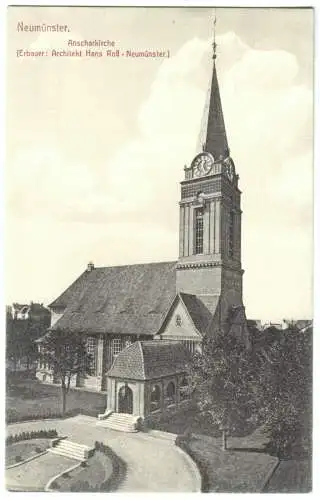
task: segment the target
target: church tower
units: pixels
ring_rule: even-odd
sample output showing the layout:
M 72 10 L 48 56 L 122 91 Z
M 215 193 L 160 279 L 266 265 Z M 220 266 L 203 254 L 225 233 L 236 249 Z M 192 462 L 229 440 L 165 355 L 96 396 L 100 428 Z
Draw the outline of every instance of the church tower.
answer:
M 242 310 L 242 317 L 245 318 L 242 299 L 241 234 L 241 207 L 240 203 L 241 193 L 238 186 L 239 177 L 236 172 L 234 163 L 230 155 L 220 96 L 216 65 L 216 45 L 214 39 L 213 64 L 212 77 L 204 112 L 196 156 L 184 170 L 184 179 L 181 183 L 179 244 L 179 258 L 177 266 L 177 291 L 192 294 L 202 298 L 210 296 L 216 304 L 214 314 L 220 327 L 225 327 L 232 316 L 238 315 L 237 311 Z

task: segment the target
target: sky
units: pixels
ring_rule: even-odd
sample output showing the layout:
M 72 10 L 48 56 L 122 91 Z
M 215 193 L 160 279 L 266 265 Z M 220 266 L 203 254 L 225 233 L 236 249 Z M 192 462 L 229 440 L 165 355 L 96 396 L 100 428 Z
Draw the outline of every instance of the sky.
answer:
M 203 107 L 212 67 L 212 8 L 142 8 L 10 7 L 7 19 L 6 165 L 5 302 L 51 302 L 83 272 L 90 260 L 100 266 L 171 260 L 178 259 L 179 191 L 185 164 L 190 164 L 195 155 Z M 313 12 L 309 9 L 217 8 L 217 68 L 222 104 L 230 149 L 239 176 L 242 195 L 242 254 L 244 302 L 248 317 L 269 320 L 312 317 L 313 139 Z M 170 57 L 165 59 L 16 57 L 16 50 L 65 49 L 68 38 L 114 40 L 116 48 L 134 50 L 170 50 Z M 47 33 L 17 32 L 18 21 L 28 24 L 51 23 L 68 24 L 69 33 Z

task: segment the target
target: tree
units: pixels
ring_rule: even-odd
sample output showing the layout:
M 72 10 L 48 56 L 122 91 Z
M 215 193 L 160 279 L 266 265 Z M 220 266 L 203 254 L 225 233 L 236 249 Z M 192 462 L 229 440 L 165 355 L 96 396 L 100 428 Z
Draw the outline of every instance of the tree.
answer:
M 191 365 L 191 380 L 197 399 L 197 403 L 200 413 L 210 415 L 213 423 L 219 426 L 222 433 L 222 448 L 227 449 L 227 431 L 231 432 L 239 429 L 244 423 L 249 421 L 255 409 L 256 392 L 255 375 L 251 360 L 251 352 L 239 341 L 233 336 L 218 331 L 213 337 L 204 337 L 203 346 L 203 354 L 196 354 Z
M 35 343 L 35 340 L 42 336 L 49 326 L 50 324 L 50 312 L 41 306 L 36 304 L 31 304 L 31 314 L 25 319 L 17 319 L 16 317 L 12 317 L 11 308 L 7 307 L 6 314 L 6 359 L 12 362 L 13 366 L 13 370 L 15 373 L 18 361 L 23 362 L 27 365 L 27 369 L 29 369 L 31 363 L 37 359 L 37 347 Z M 33 309 L 38 307 L 38 315 L 33 314 Z M 41 313 L 39 315 L 39 308 Z
M 33 338 L 32 340 L 29 334 L 30 322 L 29 320 L 18 320 L 12 317 L 11 313 L 7 311 L 6 320 L 6 358 L 13 363 L 13 371 L 16 371 L 18 361 L 20 361 L 27 358 L 28 359 L 34 349 Z
M 20 346 L 19 337 L 15 328 L 14 321 L 12 317 L 11 313 L 8 309 L 6 312 L 6 359 L 12 363 L 14 368 L 13 370 L 15 373 L 18 359 L 20 358 L 21 351 Z
M 50 330 L 41 341 L 41 350 L 40 357 L 47 363 L 49 367 L 60 382 L 61 386 L 62 404 L 62 415 L 66 410 L 66 398 L 69 391 L 72 378 L 77 376 L 91 374 L 92 357 L 87 352 L 86 340 L 82 334 L 65 329 L 58 329 L 56 330 Z
M 295 326 L 291 326 L 287 330 L 278 332 L 278 335 L 269 340 L 266 336 L 264 346 L 260 346 L 260 364 L 258 372 L 260 402 L 259 415 L 269 439 L 267 446 L 280 457 L 287 456 L 293 452 L 294 447 L 311 448 L 311 434 L 312 382 L 312 329 L 301 333 Z

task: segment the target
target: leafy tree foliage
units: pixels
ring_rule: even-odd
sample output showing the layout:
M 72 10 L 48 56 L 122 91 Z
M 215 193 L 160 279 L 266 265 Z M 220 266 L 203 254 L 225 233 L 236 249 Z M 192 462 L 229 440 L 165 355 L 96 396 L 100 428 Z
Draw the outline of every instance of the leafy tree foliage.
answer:
M 22 360 L 26 362 L 27 368 L 37 359 L 37 347 L 35 343 L 35 340 L 42 336 L 50 323 L 50 316 L 45 316 L 41 318 L 34 319 L 32 316 L 24 320 L 13 318 L 11 313 L 8 309 L 6 312 L 6 359 L 12 362 L 14 370 L 16 372 L 17 363 Z
M 269 440 L 266 448 L 281 457 L 290 455 L 297 448 L 311 449 L 311 416 L 312 394 L 312 329 L 302 332 L 292 325 L 286 330 L 279 330 L 272 327 L 264 331 L 252 331 L 251 348 L 247 349 L 231 335 L 220 332 L 211 338 L 204 338 L 202 355 L 198 354 L 194 357 L 191 369 L 191 379 L 197 399 L 198 406 L 202 414 L 210 415 L 212 422 L 222 429 L 239 430 L 247 424 L 254 426 L 262 425 Z
M 210 415 L 212 422 L 218 426 L 223 432 L 223 448 L 226 448 L 226 431 L 232 432 L 240 429 L 249 421 L 255 407 L 256 395 L 255 371 L 251 361 L 251 352 L 232 335 L 228 335 L 223 332 L 218 332 L 213 337 L 205 337 L 203 344 L 203 354 L 196 354 L 193 359 L 191 370 L 191 380 L 197 399 L 198 408 L 203 415 Z
M 79 333 L 64 329 L 58 329 L 56 330 L 51 330 L 46 334 L 41 343 L 41 351 L 40 356 L 53 372 L 61 384 L 62 402 L 62 413 L 64 414 L 66 410 L 66 398 L 69 391 L 72 378 L 82 375 L 91 374 L 92 357 L 88 353 L 85 338 Z
M 259 382 L 259 417 L 269 437 L 268 448 L 281 457 L 289 455 L 297 448 L 311 449 L 311 431 L 312 419 L 311 415 L 312 401 L 312 329 L 302 332 L 291 325 L 287 330 L 274 332 L 270 337 L 266 331 L 264 344 L 259 347 L 257 378 Z

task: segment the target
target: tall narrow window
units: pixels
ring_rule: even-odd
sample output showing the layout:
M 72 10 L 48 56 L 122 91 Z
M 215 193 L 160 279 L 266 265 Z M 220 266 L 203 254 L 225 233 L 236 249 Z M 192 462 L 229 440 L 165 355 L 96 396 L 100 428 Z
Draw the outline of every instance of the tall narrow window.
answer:
M 92 372 L 92 374 L 95 374 L 97 366 L 97 341 L 96 337 L 87 337 L 87 352 L 90 357 L 90 364 Z
M 234 254 L 234 213 L 231 211 L 229 214 L 228 240 L 228 256 L 229 258 L 233 258 Z
M 120 352 L 121 352 L 124 347 L 122 339 L 118 338 L 114 338 L 112 341 L 112 355 L 114 359 Z
M 195 254 L 202 254 L 203 252 L 203 207 L 195 209 Z

